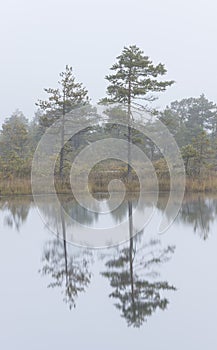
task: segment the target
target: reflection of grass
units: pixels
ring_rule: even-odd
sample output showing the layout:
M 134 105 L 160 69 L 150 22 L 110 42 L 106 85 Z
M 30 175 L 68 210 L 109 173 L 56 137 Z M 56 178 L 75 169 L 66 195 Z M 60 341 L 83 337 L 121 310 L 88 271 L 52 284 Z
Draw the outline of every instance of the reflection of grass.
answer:
M 115 179 L 121 180 L 125 186 L 127 192 L 140 192 L 140 186 L 138 178 L 134 172 L 132 171 L 131 180 L 127 182 L 127 173 L 126 169 L 118 169 L 110 171 L 102 169 L 94 169 L 89 175 L 89 180 L 88 185 L 89 191 L 93 193 L 108 192 L 108 186 L 110 182 Z M 15 178 L 13 179 L 0 179 L 0 195 L 24 195 L 31 194 L 31 182 L 30 178 Z M 213 175 L 211 176 L 207 176 L 203 178 L 194 178 L 186 177 L 186 192 L 217 192 L 217 176 Z M 69 180 L 63 182 L 56 178 L 55 183 L 56 192 L 60 194 L 71 194 L 72 192 Z M 159 191 L 170 191 L 170 178 L 166 175 L 158 174 Z M 149 191 L 155 191 L 156 189 L 155 183 L 151 174 L 144 175 L 146 190 Z M 76 187 L 79 192 L 84 192 L 85 182 L 81 174 L 76 177 Z M 113 183 L 112 191 L 121 192 L 123 189 L 118 182 Z M 175 179 L 175 187 L 177 191 L 180 187 L 179 178 Z M 40 194 L 46 193 L 42 183 Z

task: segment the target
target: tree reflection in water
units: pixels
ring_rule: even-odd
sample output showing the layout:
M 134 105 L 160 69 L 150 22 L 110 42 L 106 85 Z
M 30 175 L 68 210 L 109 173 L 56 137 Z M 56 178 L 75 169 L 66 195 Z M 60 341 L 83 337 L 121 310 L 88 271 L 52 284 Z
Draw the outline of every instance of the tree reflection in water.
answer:
M 181 224 L 185 224 L 189 225 L 193 228 L 193 232 L 195 233 L 204 240 L 208 239 L 210 230 L 210 224 L 215 220 L 217 203 L 216 195 L 212 194 L 211 196 L 202 194 L 193 193 L 189 193 L 185 195 L 181 208 L 175 222 L 180 222 Z M 160 211 L 164 211 L 169 197 L 169 193 L 165 192 L 160 195 L 158 200 L 157 207 Z M 168 218 L 173 216 L 173 209 L 177 204 L 174 198 L 174 203 L 171 207 L 171 212 L 167 212 Z
M 163 250 L 159 240 L 152 240 L 148 243 L 138 246 L 137 247 L 138 237 L 133 237 L 132 201 L 128 201 L 129 233 L 129 239 L 128 246 L 118 250 L 118 253 L 111 259 L 107 261 L 105 265 L 107 269 L 102 275 L 109 279 L 113 292 L 109 295 L 116 300 L 115 306 L 120 310 L 121 316 L 126 319 L 128 326 L 140 327 L 147 318 L 147 317 L 152 315 L 156 310 L 158 308 L 162 310 L 166 309 L 169 302 L 167 298 L 161 296 L 161 292 L 171 290 L 175 290 L 175 287 L 171 285 L 166 281 L 154 281 L 160 274 L 154 269 L 159 266 L 159 265 L 168 261 L 174 252 L 174 246 L 169 246 Z
M 126 320 L 128 325 L 138 327 L 158 309 L 164 310 L 169 302 L 164 293 L 176 289 L 166 281 L 160 281 L 158 267 L 170 259 L 174 252 L 174 246 L 162 247 L 160 241 L 155 239 L 145 243 L 143 232 L 133 238 L 132 201 L 125 201 L 120 209 L 110 213 L 118 225 L 127 215 L 129 219 L 129 240 L 127 244 L 119 246 L 112 256 L 109 249 L 104 256 L 107 261 L 102 275 L 109 280 L 112 290 L 110 297 L 115 299 L 115 306 L 120 310 L 121 314 Z M 74 247 L 66 242 L 67 238 L 66 229 L 76 230 L 76 226 L 71 227 L 61 210 L 53 205 L 51 197 L 42 200 L 42 209 L 48 223 L 60 235 L 45 243 L 42 261 L 43 265 L 40 271 L 41 274 L 50 278 L 49 288 L 58 287 L 62 289 L 64 301 L 68 304 L 70 309 L 76 306 L 76 298 L 87 289 L 91 281 L 91 274 L 90 269 L 94 254 L 89 250 Z M 204 240 L 208 238 L 211 223 L 215 220 L 217 212 L 217 200 L 214 194 L 210 197 L 201 195 L 187 195 L 184 200 L 178 216 L 176 222 L 192 226 L 194 231 Z M 0 208 L 4 224 L 19 231 L 22 225 L 28 218 L 29 211 L 35 206 L 31 196 L 12 198 L 0 198 Z M 83 211 L 75 202 L 63 196 L 62 203 L 71 216 L 83 223 L 91 224 L 98 220 L 98 214 L 91 215 Z M 163 211 L 167 203 L 168 195 L 164 194 L 159 196 L 157 207 L 159 212 Z M 151 194 L 147 199 L 147 206 L 152 204 Z M 167 214 L 172 216 L 172 212 Z
M 208 198 L 204 198 L 204 197 L 199 195 L 193 197 L 190 201 L 185 199 L 183 203 L 180 211 L 179 220 L 183 223 L 189 224 L 193 226 L 194 232 L 198 234 L 204 241 L 208 238 L 210 230 L 210 223 L 214 222 L 215 216 L 215 210 L 214 212 L 215 207 L 214 202 Z
M 201 238 L 205 240 L 209 237 L 210 225 L 214 221 L 217 214 L 217 200 L 216 195 L 209 196 L 205 196 L 202 194 L 189 194 L 185 196 L 183 203 L 176 221 L 181 223 L 188 224 L 193 227 L 193 231 L 198 234 Z M 27 221 L 30 210 L 34 208 L 34 203 L 31 196 L 20 196 L 18 197 L 12 197 L 8 198 L 0 197 L 0 210 L 3 214 L 3 221 L 6 226 L 20 230 L 22 225 Z M 91 214 L 86 211 L 73 200 L 69 200 L 67 196 L 63 196 L 61 200 L 63 206 L 72 218 L 74 218 L 83 224 L 91 225 L 91 223 L 98 220 L 98 213 Z M 54 206 L 52 202 L 52 197 L 43 199 L 44 204 L 41 208 L 49 226 L 53 227 L 56 231 L 62 231 L 62 225 L 59 213 L 59 209 Z M 123 203 L 120 209 L 110 213 L 113 217 L 115 214 L 115 219 L 118 223 L 122 221 L 126 214 L 127 208 L 127 203 Z M 168 199 L 168 193 L 161 193 L 158 199 L 157 208 L 160 212 L 164 212 Z M 173 206 L 176 207 L 176 202 L 174 198 L 174 204 L 171 208 L 171 213 L 167 211 L 168 218 L 173 216 Z M 147 206 L 152 205 L 151 193 L 147 199 Z M 67 222 L 66 222 L 66 227 L 71 225 Z
M 64 214 L 61 206 L 60 206 L 62 230 L 62 238 L 58 237 L 55 239 L 50 241 L 45 245 L 42 260 L 43 266 L 40 272 L 43 275 L 49 275 L 52 279 L 47 288 L 61 287 L 63 295 L 63 300 L 68 304 L 70 309 L 76 306 L 76 299 L 80 293 L 85 291 L 91 280 L 91 274 L 89 270 L 92 254 L 81 249 L 77 249 L 71 245 L 67 244 L 66 239 L 66 231 Z
M 3 199 L 0 201 L 0 210 L 1 210 L 6 213 L 5 214 L 4 219 L 4 224 L 8 226 L 9 227 L 14 228 L 18 231 L 20 231 L 20 229 L 24 222 L 27 220 L 30 208 L 32 204 L 32 197 L 30 196 L 26 196 L 24 197 L 10 197 L 6 199 L 1 198 Z

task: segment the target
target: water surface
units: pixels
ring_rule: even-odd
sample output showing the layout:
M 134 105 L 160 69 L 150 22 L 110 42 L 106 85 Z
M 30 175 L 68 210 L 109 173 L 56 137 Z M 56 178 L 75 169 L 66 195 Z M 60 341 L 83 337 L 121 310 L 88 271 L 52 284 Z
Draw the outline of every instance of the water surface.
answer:
M 67 238 L 77 234 L 76 225 L 72 226 L 64 216 L 59 216 L 52 202 L 52 197 L 44 198 L 44 216 L 48 219 L 45 226 L 31 197 L 0 198 L 0 274 L 1 278 L 0 299 L 0 348 L 5 350 L 20 349 L 43 350 L 65 348 L 88 349 L 125 349 L 140 348 L 172 350 L 177 349 L 216 349 L 217 287 L 216 267 L 217 263 L 217 196 L 192 195 L 185 198 L 178 217 L 169 229 L 162 235 L 158 234 L 156 224 L 161 218 L 168 198 L 167 194 L 162 194 L 159 198 L 153 220 L 138 234 L 132 238 L 133 223 L 129 218 L 129 214 L 136 204 L 136 197 L 127 198 L 119 209 L 105 215 L 85 212 L 81 206 L 66 196 L 61 196 L 61 202 L 70 215 L 84 225 L 100 228 L 104 224 L 111 226 L 127 219 L 129 223 L 129 240 L 121 245 L 111 248 L 95 250 L 76 246 L 66 242 Z M 140 208 L 142 215 L 152 203 L 152 196 L 148 195 L 144 208 Z M 102 206 L 105 199 L 101 196 Z

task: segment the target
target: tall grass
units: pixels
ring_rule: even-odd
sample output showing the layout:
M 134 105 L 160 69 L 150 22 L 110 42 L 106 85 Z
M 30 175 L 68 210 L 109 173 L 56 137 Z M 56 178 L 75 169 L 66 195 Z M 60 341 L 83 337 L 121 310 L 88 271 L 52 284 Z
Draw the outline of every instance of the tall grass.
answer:
M 126 192 L 140 192 L 140 186 L 138 178 L 135 174 L 132 174 L 131 182 L 127 180 L 126 172 L 94 171 L 89 175 L 88 190 L 93 193 L 108 192 L 108 187 L 110 182 L 115 179 L 118 179 L 122 181 L 125 187 Z M 14 178 L 12 179 L 0 179 L 0 196 L 7 195 L 25 195 L 32 194 L 31 185 L 31 178 Z M 186 181 L 185 192 L 217 192 L 217 174 L 212 174 L 199 178 L 186 177 Z M 55 188 L 57 193 L 62 194 L 71 194 L 72 192 L 71 186 L 69 180 L 65 181 L 61 181 L 57 177 L 55 180 Z M 167 177 L 159 177 L 158 179 L 159 191 L 170 191 L 170 179 Z M 151 191 L 155 191 L 156 189 L 155 183 L 151 177 L 147 176 L 145 179 L 146 190 Z M 76 180 L 76 186 L 77 190 L 83 192 L 86 185 L 82 176 L 78 176 Z M 113 192 L 118 192 L 123 191 L 123 187 L 118 182 L 114 182 L 112 188 Z M 175 190 L 179 190 L 181 184 L 178 178 L 175 181 Z M 45 193 L 42 186 L 40 194 Z
M 0 196 L 5 195 L 25 195 L 32 194 L 31 186 L 31 182 L 30 178 L 17 178 L 15 179 L 0 179 Z

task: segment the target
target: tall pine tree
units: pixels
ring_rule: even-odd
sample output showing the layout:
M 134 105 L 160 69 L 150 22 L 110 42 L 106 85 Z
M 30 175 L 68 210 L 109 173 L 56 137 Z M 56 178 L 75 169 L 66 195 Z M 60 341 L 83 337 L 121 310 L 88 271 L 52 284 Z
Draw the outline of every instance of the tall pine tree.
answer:
M 130 165 L 131 159 L 131 148 L 130 144 L 132 143 L 132 128 L 130 127 L 131 115 L 131 109 L 133 104 L 140 105 L 141 107 L 143 101 L 154 101 L 157 97 L 153 93 L 165 91 L 167 87 L 172 85 L 175 81 L 164 81 L 158 80 L 159 76 L 164 76 L 167 72 L 163 64 L 154 65 L 147 55 L 146 57 L 143 51 L 136 46 L 132 46 L 126 47 L 125 46 L 120 56 L 117 57 L 117 61 L 111 68 L 114 73 L 105 77 L 109 84 L 107 88 L 107 97 L 102 99 L 99 103 L 122 103 L 127 104 L 128 132 L 128 178 L 130 181 L 131 175 Z
M 40 120 L 41 125 L 45 128 L 50 126 L 58 119 L 62 118 L 61 133 L 61 150 L 60 155 L 59 174 L 61 179 L 63 179 L 63 175 L 65 152 L 64 146 L 65 132 L 65 115 L 75 108 L 80 107 L 84 105 L 89 103 L 88 93 L 81 83 L 76 82 L 72 72 L 72 67 L 66 65 L 65 71 L 60 74 L 59 88 L 47 88 L 43 90 L 49 95 L 48 100 L 39 100 L 36 104 L 44 113 Z

